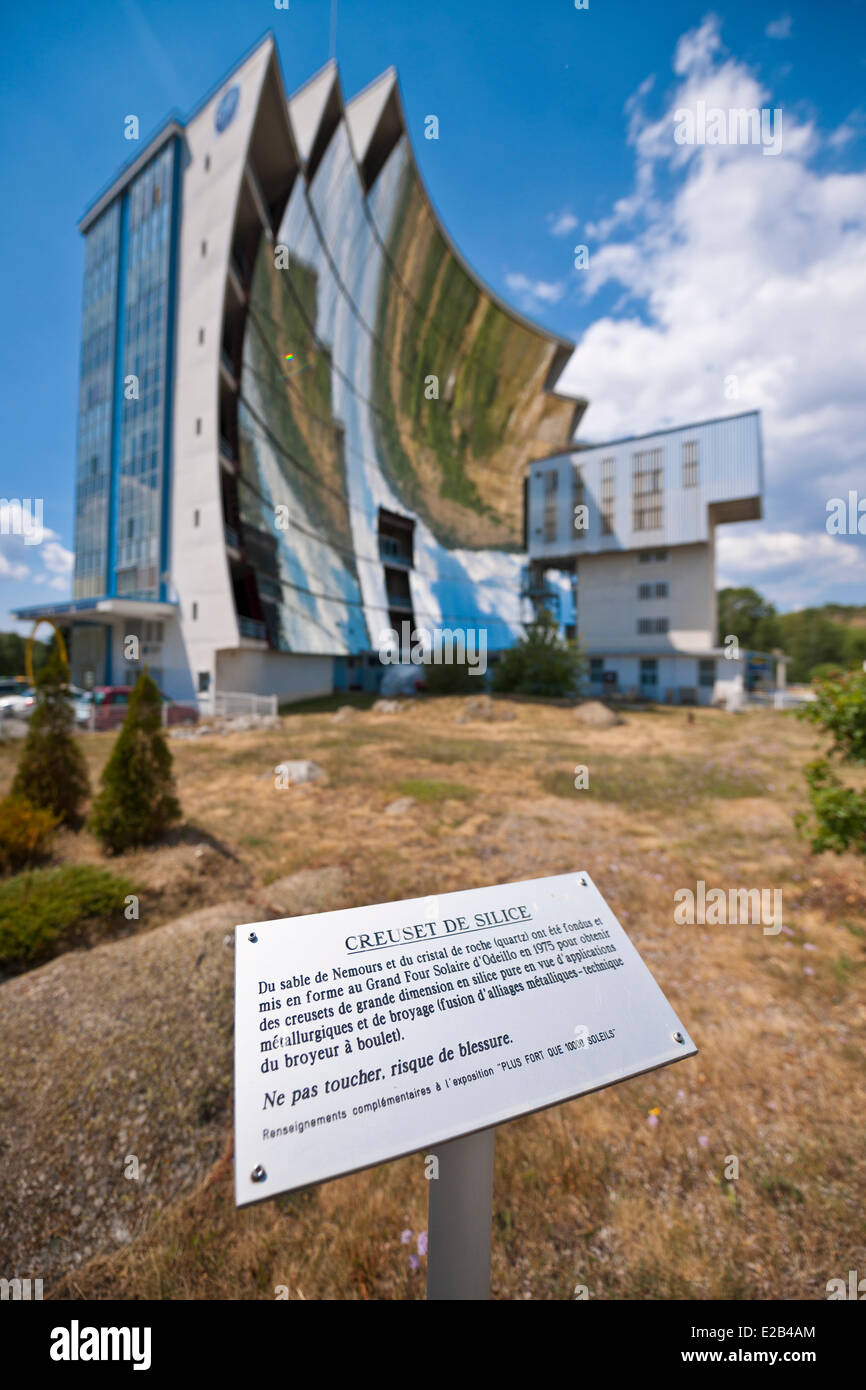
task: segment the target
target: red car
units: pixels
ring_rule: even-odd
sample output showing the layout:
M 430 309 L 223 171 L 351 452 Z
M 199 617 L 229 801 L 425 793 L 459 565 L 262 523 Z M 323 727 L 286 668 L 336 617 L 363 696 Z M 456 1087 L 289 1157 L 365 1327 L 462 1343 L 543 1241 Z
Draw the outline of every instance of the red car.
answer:
M 93 688 L 91 728 L 100 731 L 115 729 L 122 724 L 127 714 L 129 701 L 133 686 L 98 686 Z M 163 723 L 170 725 L 190 725 L 199 722 L 199 713 L 197 707 L 170 701 L 168 697 L 161 693 L 165 708 Z

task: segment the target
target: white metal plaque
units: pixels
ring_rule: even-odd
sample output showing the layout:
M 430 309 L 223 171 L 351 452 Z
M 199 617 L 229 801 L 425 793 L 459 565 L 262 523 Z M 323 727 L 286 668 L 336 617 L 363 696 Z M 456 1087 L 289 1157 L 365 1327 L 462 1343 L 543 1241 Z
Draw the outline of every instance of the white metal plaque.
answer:
M 242 926 L 236 931 L 235 1082 L 236 1199 L 238 1206 L 387 1161 L 555 1104 L 697 1053 L 693 1042 L 587 873 L 573 874 Z

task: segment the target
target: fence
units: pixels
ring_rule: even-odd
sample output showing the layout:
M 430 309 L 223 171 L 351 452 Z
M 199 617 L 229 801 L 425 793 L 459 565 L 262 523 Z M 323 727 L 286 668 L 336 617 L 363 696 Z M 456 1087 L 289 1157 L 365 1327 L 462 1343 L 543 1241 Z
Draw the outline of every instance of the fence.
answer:
M 278 710 L 277 694 L 262 695 L 240 692 L 230 692 L 220 691 L 214 693 L 212 701 L 212 714 L 217 717 L 227 717 L 235 715 L 259 715 L 276 717 Z

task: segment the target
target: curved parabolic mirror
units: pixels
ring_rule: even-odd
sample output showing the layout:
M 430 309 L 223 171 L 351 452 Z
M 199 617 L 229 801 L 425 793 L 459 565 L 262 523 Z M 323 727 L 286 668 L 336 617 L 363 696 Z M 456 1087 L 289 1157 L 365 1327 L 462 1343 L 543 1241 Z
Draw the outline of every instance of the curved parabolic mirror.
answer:
M 343 430 L 332 409 L 330 358 L 316 342 L 318 276 L 292 252 L 290 267 L 278 268 L 273 246 L 261 240 L 252 279 L 244 343 L 239 418 L 241 517 L 246 537 L 259 534 L 271 542 L 252 558 L 273 644 L 282 650 L 352 652 L 368 646 L 352 543 L 348 508 Z
M 387 346 L 387 354 L 374 354 L 374 422 L 379 453 L 386 476 L 406 507 L 423 518 L 441 543 L 449 547 L 518 550 L 522 544 L 523 479 L 528 461 L 567 442 L 574 426 L 576 403 L 545 391 L 560 344 L 500 308 L 460 264 L 439 227 L 417 173 L 406 135 L 402 136 L 379 178 L 370 201 L 385 249 L 386 271 L 381 278 L 377 309 L 376 337 Z

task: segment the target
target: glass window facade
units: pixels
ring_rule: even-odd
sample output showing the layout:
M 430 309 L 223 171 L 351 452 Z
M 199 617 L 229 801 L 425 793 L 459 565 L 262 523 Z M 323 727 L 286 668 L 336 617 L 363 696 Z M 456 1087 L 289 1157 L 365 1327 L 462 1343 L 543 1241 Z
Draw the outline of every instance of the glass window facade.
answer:
M 135 180 L 129 191 L 124 308 L 124 332 L 118 480 L 117 484 L 116 579 L 117 594 L 149 599 L 159 598 L 161 513 L 166 459 L 166 401 L 168 354 L 174 143 L 169 143 Z
M 112 432 L 112 418 L 120 220 L 120 202 L 113 203 L 88 232 L 85 247 L 76 483 L 75 561 L 73 584 L 73 598 L 99 597 L 106 593 L 108 566 L 109 511 Z
M 161 519 L 166 462 L 170 318 L 169 289 L 171 271 L 175 141 L 167 144 L 86 232 L 77 469 L 74 598 L 115 594 L 155 599 L 160 597 Z

